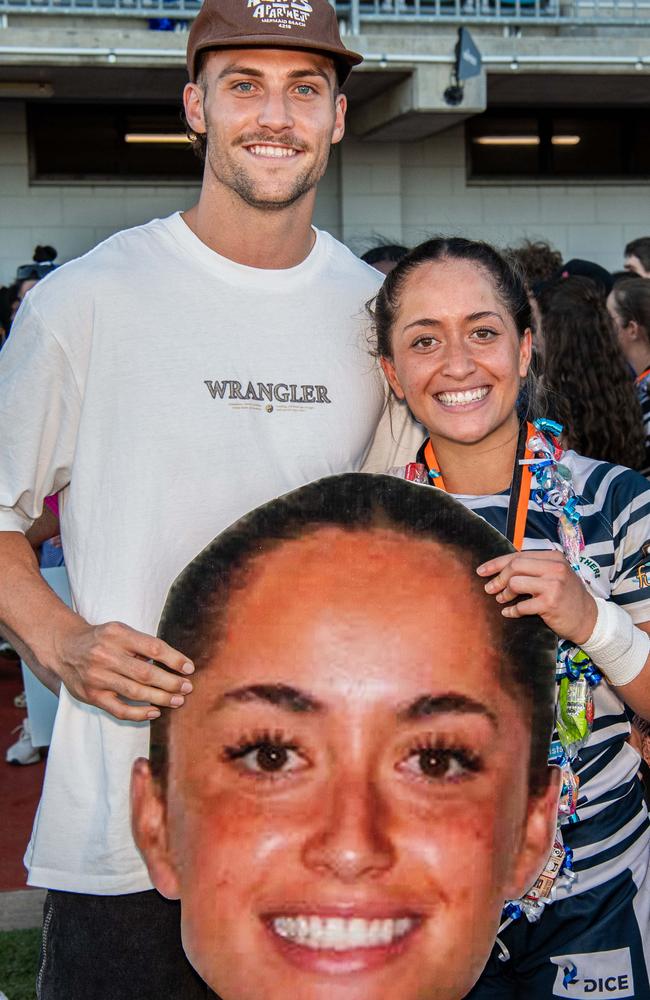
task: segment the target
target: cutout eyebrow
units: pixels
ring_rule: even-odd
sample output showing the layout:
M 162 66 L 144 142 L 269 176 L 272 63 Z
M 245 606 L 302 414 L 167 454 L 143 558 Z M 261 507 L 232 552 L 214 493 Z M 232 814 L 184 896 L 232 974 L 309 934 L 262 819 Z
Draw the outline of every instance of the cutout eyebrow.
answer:
M 493 317 L 498 318 L 503 324 L 504 320 L 499 313 L 492 311 L 479 311 L 465 316 L 465 322 L 474 322 L 484 318 Z M 421 326 L 433 328 L 437 327 L 441 325 L 441 321 L 434 318 L 421 318 L 406 325 L 403 329 L 405 331 L 415 326 Z
M 424 693 L 398 712 L 400 719 L 407 721 L 413 721 L 443 714 L 478 714 L 487 718 L 496 730 L 498 727 L 498 720 L 496 715 L 482 703 L 464 695 L 456 694 L 447 694 L 436 696 Z
M 253 684 L 225 692 L 218 700 L 215 706 L 217 710 L 232 702 L 244 703 L 254 701 L 260 701 L 294 713 L 321 712 L 324 708 L 323 704 L 312 696 L 297 688 L 282 684 Z
M 322 702 L 304 691 L 286 684 L 267 684 L 260 683 L 245 686 L 228 691 L 221 695 L 214 706 L 214 710 L 219 710 L 231 703 L 263 702 L 293 713 L 323 713 L 326 709 Z M 496 715 L 482 703 L 464 695 L 448 693 L 443 695 L 422 694 L 396 712 L 400 721 L 414 721 L 442 714 L 478 714 L 487 718 L 495 729 L 499 727 Z

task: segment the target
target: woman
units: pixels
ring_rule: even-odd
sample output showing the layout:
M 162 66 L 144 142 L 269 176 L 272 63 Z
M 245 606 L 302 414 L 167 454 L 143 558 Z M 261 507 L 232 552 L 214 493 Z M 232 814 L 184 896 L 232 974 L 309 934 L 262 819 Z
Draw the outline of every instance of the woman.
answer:
M 587 980 L 604 981 L 627 984 L 620 996 L 650 997 L 650 984 L 642 943 L 650 934 L 648 879 L 648 818 L 637 774 L 640 755 L 630 747 L 626 704 L 646 718 L 650 713 L 650 639 L 650 566 L 645 544 L 650 537 L 650 491 L 645 480 L 630 470 L 561 451 L 553 437 L 562 428 L 520 423 L 514 408 L 531 361 L 530 305 L 518 273 L 490 246 L 461 239 L 434 239 L 414 249 L 391 273 L 377 296 L 374 312 L 378 352 L 391 387 L 430 433 L 418 456 L 419 468 L 406 467 L 412 479 L 423 469 L 434 488 L 447 490 L 509 537 L 522 552 L 477 566 L 477 573 L 508 619 L 538 613 L 561 640 L 558 649 L 559 702 L 553 759 L 571 763 L 580 783 L 564 796 L 561 832 L 574 869 L 574 880 L 542 885 L 534 906 L 522 906 L 538 923 L 517 919 L 504 929 L 502 940 L 512 960 L 502 963 L 493 955 L 471 997 L 546 999 L 554 995 L 581 996 Z
M 158 891 L 181 902 L 183 944 L 193 966 L 224 1000 L 460 1000 L 479 975 L 492 946 L 504 900 L 530 883 L 543 866 L 553 839 L 558 795 L 557 773 L 546 764 L 554 703 L 554 637 L 537 617 L 505 622 L 473 572 L 477 562 L 511 552 L 503 536 L 442 493 L 435 495 L 391 477 L 348 474 L 321 480 L 258 509 L 229 528 L 195 559 L 172 586 L 158 635 L 182 643 L 195 664 L 195 696 L 178 712 L 164 714 L 152 726 L 151 760 L 136 763 L 132 785 L 134 834 Z
M 585 456 L 640 470 L 645 466 L 645 437 L 641 411 L 623 354 L 619 347 L 605 304 L 605 298 L 591 279 L 583 277 L 571 277 L 553 282 L 540 296 L 543 386 L 547 396 L 548 408 L 563 427 L 562 443 L 565 448 L 574 450 Z
M 646 451 L 645 474 L 650 473 L 650 280 L 636 276 L 629 276 L 617 281 L 607 300 L 607 308 L 618 336 L 619 345 L 629 365 L 634 370 L 636 391 L 643 415 Z

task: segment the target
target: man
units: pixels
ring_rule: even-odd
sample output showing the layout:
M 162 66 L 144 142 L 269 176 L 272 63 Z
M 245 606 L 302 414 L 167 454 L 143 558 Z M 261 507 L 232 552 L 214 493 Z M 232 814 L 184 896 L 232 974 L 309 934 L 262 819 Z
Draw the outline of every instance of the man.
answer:
M 650 237 L 640 237 L 628 243 L 625 248 L 624 253 L 625 258 L 624 263 L 624 269 L 645 278 L 650 278 Z
M 341 44 L 335 14 L 327 0 L 250 4 L 243 0 L 206 0 L 189 36 L 185 114 L 192 133 L 206 141 L 205 171 L 199 201 L 191 210 L 117 235 L 40 283 L 23 304 L 0 366 L 0 561 L 0 629 L 53 689 L 61 685 L 60 703 L 41 803 L 26 858 L 30 884 L 48 887 L 39 989 L 40 1000 L 191 998 L 205 993 L 182 954 L 176 908 L 154 892 L 129 830 L 128 779 L 133 759 L 148 752 L 148 723 L 165 707 L 178 708 L 191 691 L 193 666 L 186 653 L 153 637 L 169 585 L 184 564 L 220 530 L 252 507 L 318 476 L 360 467 L 383 404 L 383 390 L 369 363 L 361 316 L 380 279 L 333 238 L 311 227 L 316 184 L 326 168 L 330 146 L 343 138 L 346 101 L 338 88 L 359 58 Z M 75 611 L 64 607 L 42 581 L 24 532 L 40 514 L 45 495 L 60 496 L 62 534 Z
M 559 772 L 547 764 L 554 709 L 555 637 L 538 618 L 505 619 L 476 576 L 476 565 L 513 550 L 503 536 L 440 490 L 428 490 L 396 478 L 352 474 L 327 478 L 272 501 L 233 524 L 192 561 L 171 589 L 158 634 L 168 643 L 191 651 L 196 667 L 196 693 L 181 713 L 166 712 L 152 727 L 152 759 L 135 764 L 133 784 L 134 832 L 159 891 L 182 902 L 182 940 L 192 963 L 224 1000 L 460 1000 L 474 984 L 493 946 L 504 902 L 528 890 L 547 861 L 555 833 Z

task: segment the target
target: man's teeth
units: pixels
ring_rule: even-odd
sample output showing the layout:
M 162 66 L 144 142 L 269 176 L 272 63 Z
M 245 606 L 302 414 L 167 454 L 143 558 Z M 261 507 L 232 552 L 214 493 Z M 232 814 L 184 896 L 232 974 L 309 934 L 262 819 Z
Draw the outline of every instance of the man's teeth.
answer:
M 315 916 L 299 916 L 295 917 L 277 917 L 272 920 L 273 931 L 281 937 L 311 949 L 343 951 L 360 948 L 371 948 L 389 944 L 405 935 L 414 926 L 414 921 L 409 918 L 367 920 L 362 918 L 322 918 Z
M 253 155 L 281 158 L 287 158 L 297 155 L 297 151 L 291 148 L 266 145 L 256 145 L 247 147 Z
M 479 388 L 463 392 L 442 392 L 437 394 L 437 398 L 445 405 L 450 406 L 466 405 L 474 401 L 483 399 L 488 394 L 488 386 Z

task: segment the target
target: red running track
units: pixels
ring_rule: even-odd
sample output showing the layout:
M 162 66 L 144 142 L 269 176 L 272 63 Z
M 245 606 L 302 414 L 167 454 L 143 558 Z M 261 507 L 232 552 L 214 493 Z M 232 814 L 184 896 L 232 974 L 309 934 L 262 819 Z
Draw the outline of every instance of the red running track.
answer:
M 40 795 L 45 767 L 44 761 L 28 766 L 8 765 L 5 760 L 5 750 L 17 739 L 18 733 L 12 733 L 13 729 L 21 723 L 27 712 L 14 706 L 13 699 L 23 688 L 20 664 L 18 659 L 0 657 L 0 807 L 2 818 L 0 825 L 0 892 L 24 888 L 26 884 L 26 873 L 21 860 L 31 832 L 32 823 Z

